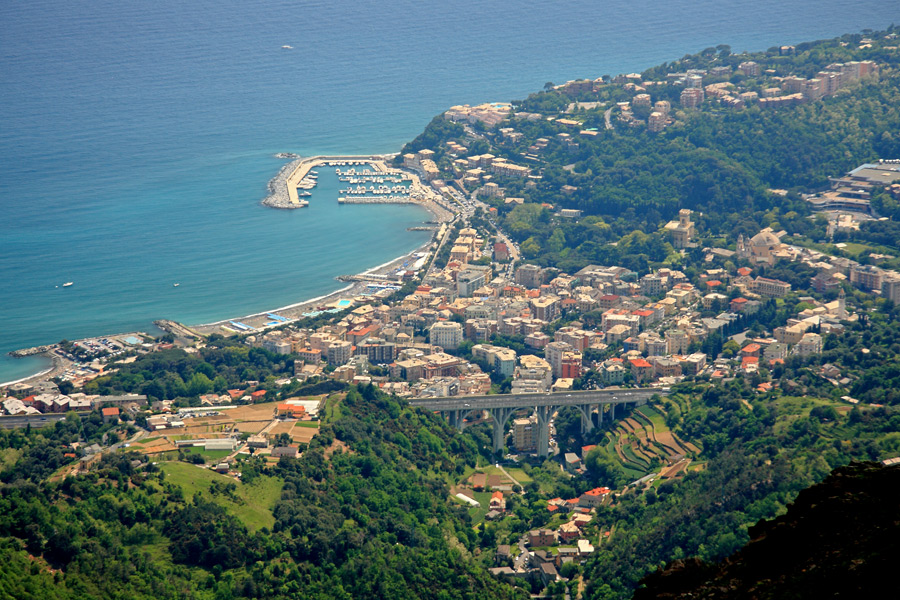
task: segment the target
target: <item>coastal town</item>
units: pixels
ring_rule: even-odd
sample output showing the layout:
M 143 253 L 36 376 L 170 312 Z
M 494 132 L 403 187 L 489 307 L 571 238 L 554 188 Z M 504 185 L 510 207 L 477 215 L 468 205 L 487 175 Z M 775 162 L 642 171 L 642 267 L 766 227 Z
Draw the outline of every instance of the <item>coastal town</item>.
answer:
M 50 351 L 69 367 L 55 378 L 8 385 L 3 401 L 4 426 L 44 426 L 69 413 L 102 409 L 102 419 L 140 424 L 128 439 L 130 448 L 150 457 L 167 457 L 195 448 L 216 458 L 207 466 L 223 474 L 234 473 L 229 463 L 242 454 L 276 459 L 296 455 L 318 430 L 318 418 L 330 396 L 303 398 L 280 391 L 296 385 L 325 381 L 376 386 L 384 392 L 412 401 L 503 394 L 557 394 L 579 390 L 655 389 L 661 394 L 684 379 L 715 381 L 746 380 L 762 395 L 773 392 L 772 376 L 789 357 L 821 354 L 825 335 L 847 336 L 846 328 L 861 318 L 856 306 L 867 296 L 900 300 L 900 275 L 896 271 L 795 244 L 789 231 L 764 229 L 748 239 L 738 236 L 732 249 L 707 246 L 686 208 L 661 230 L 675 249 L 696 250 L 705 266 L 690 277 L 679 269 L 659 268 L 643 274 L 618 265 L 590 265 L 570 274 L 521 262 L 517 245 L 504 234 L 477 195 L 450 194 L 440 180 L 435 187 L 448 207 L 459 196 L 456 219 L 442 225 L 432 246 L 384 274 L 370 274 L 354 291 L 300 312 L 272 312 L 201 329 L 166 322 L 170 335 L 165 339 L 138 334 L 55 345 Z M 245 380 L 239 388 L 199 395 L 196 408 L 139 394 L 112 396 L 79 392 L 83 386 L 144 354 L 179 348 L 196 354 L 210 334 L 238 335 L 246 346 L 294 358 L 291 375 L 266 382 Z M 577 563 L 595 550 L 592 542 L 580 536 L 595 507 L 612 495 L 605 486 L 571 499 L 549 498 L 547 508 L 555 526 L 529 532 L 520 545 L 498 546 L 496 575 L 551 583 L 567 563 Z M 514 466 L 521 457 L 559 454 L 560 465 L 569 476 L 580 477 L 594 443 L 576 452 L 561 452 L 551 424 L 540 424 L 533 408 L 511 412 L 503 428 L 503 451 Z M 660 415 L 649 407 L 632 412 L 629 436 L 638 430 L 654 449 L 634 447 L 640 456 L 657 452 L 657 471 L 649 471 L 643 458 L 623 459 L 642 475 L 640 486 L 686 474 L 699 448 L 651 424 Z M 489 485 L 477 478 L 459 486 L 459 500 L 480 510 L 486 489 L 491 491 L 484 519 L 502 519 L 508 496 L 524 482 L 505 476 Z M 827 364 L 819 373 L 836 387 L 849 407 L 860 402 L 849 395 L 855 375 Z M 784 306 L 787 298 L 795 309 L 784 325 L 771 329 L 758 319 L 767 307 Z M 758 273 L 775 266 L 816 273 L 799 286 Z M 103 447 L 71 448 L 83 454 L 78 469 L 87 470 L 103 453 Z M 585 418 L 598 424 L 614 419 L 613 406 L 598 405 Z M 404 157 L 405 166 L 428 172 L 430 151 Z M 468 410 L 462 427 L 490 420 L 494 412 Z M 539 448 L 540 426 L 549 427 L 549 448 Z M 579 219 L 559 210 L 553 219 Z M 848 303 L 846 291 L 852 290 L 857 302 Z M 487 164 L 480 155 L 471 164 Z
M 697 399 L 731 390 L 736 408 L 763 415 L 769 400 L 819 398 L 802 415 L 820 410 L 823 423 L 881 409 L 898 397 L 893 389 L 871 394 L 872 345 L 892 342 L 868 329 L 900 302 L 900 260 L 886 245 L 851 237 L 874 224 L 890 222 L 883 209 L 900 200 L 900 161 L 896 155 L 873 158 L 802 189 L 767 188 L 768 206 L 728 228 L 715 221 L 722 217 L 683 203 L 642 231 L 616 220 L 587 211 L 587 185 L 572 185 L 588 161 L 574 158 L 601 135 L 669 135 L 702 111 L 781 111 L 849 94 L 877 81 L 884 67 L 871 60 L 832 63 L 807 78 L 772 66 L 797 52 L 791 45 L 771 53 L 771 65 L 742 59 L 736 65 L 676 70 L 656 79 L 636 74 L 570 81 L 525 102 L 453 106 L 433 125 L 451 131 L 429 147 L 413 142 L 397 155 L 294 157 L 270 183 L 265 206 L 293 209 L 308 206 L 318 170 L 335 169 L 344 203 L 414 203 L 428 210 L 431 240 L 407 255 L 362 273 L 338 276 L 347 287 L 312 301 L 202 325 L 157 321 L 158 333 L 138 332 L 57 343 L 19 352 L 49 356 L 54 366 L 46 373 L 0 387 L 0 429 L 64 426 L 73 412 L 105 430 L 103 443 L 70 443 L 63 450 L 70 461 L 53 476 L 61 479 L 95 471 L 105 457 L 122 450 L 136 453 L 134 468 L 176 461 L 235 482 L 301 456 L 319 443 L 326 459 L 352 452 L 333 427 L 348 399 L 389 397 L 477 440 L 478 458 L 446 475 L 446 500 L 467 519 L 494 577 L 548 595 L 580 579 L 587 562 L 611 542 L 622 522 L 611 517 L 615 506 L 641 493 L 653 499 L 708 468 L 713 443 L 725 445 L 724 434 L 687 436 L 683 421 Z M 620 259 L 598 262 L 570 258 L 577 233 L 581 251 Z M 422 429 L 413 443 L 401 433 L 390 433 L 399 446 L 437 444 Z M 851 349 L 845 362 L 818 360 L 839 346 Z

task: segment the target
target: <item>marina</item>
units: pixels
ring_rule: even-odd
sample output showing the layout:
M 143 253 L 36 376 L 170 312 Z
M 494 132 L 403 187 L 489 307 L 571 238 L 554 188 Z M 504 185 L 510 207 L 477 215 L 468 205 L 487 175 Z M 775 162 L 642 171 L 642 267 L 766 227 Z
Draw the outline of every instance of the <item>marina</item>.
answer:
M 269 185 L 270 194 L 262 203 L 277 208 L 300 208 L 307 207 L 317 185 L 319 172 L 314 169 L 321 167 L 333 167 L 339 181 L 349 184 L 339 191 L 338 203 L 406 203 L 433 199 L 434 192 L 421 183 L 416 175 L 388 166 L 389 162 L 395 158 L 395 154 L 354 157 L 333 157 L 321 156 L 298 159 L 284 167 Z M 353 200 L 354 196 L 362 197 L 359 201 Z

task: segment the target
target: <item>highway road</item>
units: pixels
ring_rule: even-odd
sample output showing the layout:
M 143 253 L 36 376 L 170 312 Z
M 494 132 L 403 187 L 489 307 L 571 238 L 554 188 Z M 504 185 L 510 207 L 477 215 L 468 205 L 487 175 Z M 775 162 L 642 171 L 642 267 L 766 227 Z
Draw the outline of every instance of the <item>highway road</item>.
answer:
M 480 396 L 461 396 L 446 398 L 436 398 L 421 400 L 411 400 L 410 405 L 437 411 L 468 410 L 502 408 L 514 408 L 595 404 L 615 404 L 645 401 L 655 394 L 668 395 L 669 391 L 661 388 L 633 388 L 628 389 L 576 391 L 538 394 L 504 394 Z
M 30 415 L 0 416 L 0 429 L 24 428 L 30 423 L 32 428 L 53 425 L 57 422 L 65 419 L 65 413 L 49 413 L 51 414 Z

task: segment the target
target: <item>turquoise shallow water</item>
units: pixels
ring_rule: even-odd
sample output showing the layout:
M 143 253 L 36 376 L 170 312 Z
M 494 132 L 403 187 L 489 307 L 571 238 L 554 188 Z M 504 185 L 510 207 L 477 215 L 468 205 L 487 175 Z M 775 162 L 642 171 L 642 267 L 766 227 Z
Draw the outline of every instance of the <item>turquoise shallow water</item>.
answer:
M 453 104 L 520 98 L 547 82 L 637 70 L 719 43 L 750 50 L 886 26 L 900 16 L 897 5 L 858 0 L 725 2 L 676 0 L 668 2 L 426 2 L 220 1 L 134 3 L 106 0 L 84 3 L 38 0 L 0 5 L 0 382 L 25 376 L 42 367 L 40 361 L 14 360 L 4 354 L 12 349 L 87 335 L 148 328 L 151 320 L 165 317 L 197 324 L 283 305 L 338 289 L 334 276 L 371 267 L 418 246 L 427 236 L 405 228 L 428 217 L 422 210 L 405 206 L 337 206 L 323 186 L 309 209 L 285 213 L 259 206 L 266 184 L 282 164 L 271 156 L 278 151 L 304 154 L 392 152 L 417 134 L 434 115 Z M 71 288 L 54 287 L 73 280 Z

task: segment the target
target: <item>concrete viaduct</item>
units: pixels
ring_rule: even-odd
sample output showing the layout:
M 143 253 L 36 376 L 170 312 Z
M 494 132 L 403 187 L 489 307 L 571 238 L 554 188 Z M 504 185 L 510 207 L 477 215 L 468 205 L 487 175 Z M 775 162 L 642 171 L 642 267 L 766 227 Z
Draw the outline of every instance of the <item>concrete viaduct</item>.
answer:
M 410 402 L 411 406 L 439 412 L 448 418 L 450 424 L 462 431 L 465 427 L 466 416 L 475 411 L 487 411 L 493 420 L 493 448 L 496 453 L 502 448 L 507 422 L 515 410 L 530 408 L 536 409 L 538 429 L 538 450 L 541 456 L 549 454 L 549 423 L 553 414 L 562 407 L 573 406 L 581 412 L 581 425 L 583 433 L 591 431 L 594 426 L 592 414 L 596 407 L 602 424 L 605 405 L 609 405 L 610 418 L 615 419 L 615 407 L 628 405 L 637 406 L 645 404 L 652 395 L 668 395 L 668 388 L 633 388 L 629 389 L 611 389 L 530 394 L 508 394 L 477 396 L 464 396 L 415 400 Z

